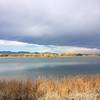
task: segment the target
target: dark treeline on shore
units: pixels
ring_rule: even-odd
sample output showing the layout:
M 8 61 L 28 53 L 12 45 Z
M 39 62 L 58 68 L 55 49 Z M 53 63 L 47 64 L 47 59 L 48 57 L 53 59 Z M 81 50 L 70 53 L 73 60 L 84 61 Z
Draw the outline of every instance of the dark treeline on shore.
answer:
M 74 56 L 100 56 L 100 54 L 88 54 L 74 53 L 60 53 L 46 52 L 31 52 L 21 51 L 17 52 L 7 51 L 0 51 L 0 57 L 61 57 Z

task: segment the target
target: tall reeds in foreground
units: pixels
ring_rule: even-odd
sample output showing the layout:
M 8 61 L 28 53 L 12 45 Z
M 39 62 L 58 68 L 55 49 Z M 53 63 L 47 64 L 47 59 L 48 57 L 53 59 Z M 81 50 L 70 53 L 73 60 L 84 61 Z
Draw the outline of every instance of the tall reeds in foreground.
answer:
M 1 80 L 0 83 L 0 100 L 100 100 L 100 75 L 94 75 L 96 76 L 91 75 L 93 76 L 71 76 L 61 79 L 57 80 L 49 79 L 44 78 L 36 80 L 32 81 L 34 80 L 21 81 L 13 80 L 8 81 L 6 80 Z

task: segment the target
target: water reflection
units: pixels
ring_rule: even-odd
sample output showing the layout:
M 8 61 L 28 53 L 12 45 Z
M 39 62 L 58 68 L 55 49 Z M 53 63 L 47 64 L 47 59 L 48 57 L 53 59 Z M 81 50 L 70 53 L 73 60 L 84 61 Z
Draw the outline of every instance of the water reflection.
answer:
M 72 57 L 74 58 L 52 58 L 54 59 L 48 58 L 20 58 L 10 59 L 8 58 L 0 59 L 0 78 L 13 78 L 11 77 L 16 78 L 31 78 L 43 75 L 46 76 L 63 76 L 71 74 L 71 75 L 74 74 L 91 74 L 100 73 L 100 58 L 89 58 L 85 57 L 81 58 L 77 57 Z

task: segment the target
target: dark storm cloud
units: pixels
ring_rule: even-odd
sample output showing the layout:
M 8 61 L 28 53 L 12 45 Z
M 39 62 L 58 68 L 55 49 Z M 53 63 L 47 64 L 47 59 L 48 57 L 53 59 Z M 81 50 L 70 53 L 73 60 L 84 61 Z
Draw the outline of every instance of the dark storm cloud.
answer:
M 0 39 L 14 40 L 32 43 L 41 44 L 45 44 L 64 45 L 80 46 L 91 47 L 96 47 L 100 48 L 100 41 L 99 43 L 100 37 L 100 27 L 99 29 L 100 23 L 100 1 L 98 0 L 0 0 Z

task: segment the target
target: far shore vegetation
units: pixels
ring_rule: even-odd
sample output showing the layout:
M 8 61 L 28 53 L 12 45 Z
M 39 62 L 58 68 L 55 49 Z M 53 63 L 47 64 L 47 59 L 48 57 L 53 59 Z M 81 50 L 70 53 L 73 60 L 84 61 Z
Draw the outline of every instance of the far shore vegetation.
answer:
M 0 57 L 2 58 L 3 57 L 8 58 L 12 57 L 10 58 L 18 58 L 16 57 L 20 58 L 21 56 L 22 58 L 26 57 L 24 58 L 29 57 L 67 57 L 80 56 L 90 56 L 95 57 L 96 56 L 100 56 L 100 54 L 87 54 L 75 53 L 77 54 L 73 53 L 13 53 L 9 54 L 8 52 L 8 54 L 6 53 L 2 54 L 4 53 L 0 53 Z
M 64 78 L 60 79 L 52 79 L 42 78 L 34 80 L 1 80 L 0 83 L 0 100 L 100 100 L 100 75 L 82 75 L 84 76 L 78 75 L 80 76 L 68 76 Z

